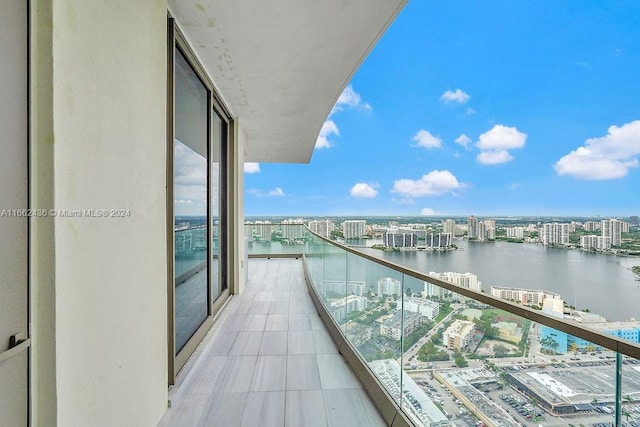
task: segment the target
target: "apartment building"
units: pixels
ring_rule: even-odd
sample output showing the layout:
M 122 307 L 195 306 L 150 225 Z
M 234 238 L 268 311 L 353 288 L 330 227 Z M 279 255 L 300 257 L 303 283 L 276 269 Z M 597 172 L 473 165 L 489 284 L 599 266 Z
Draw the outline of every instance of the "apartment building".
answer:
M 457 319 L 443 332 L 443 344 L 450 350 L 457 350 L 459 351 L 465 348 L 470 342 L 473 337 L 473 333 L 475 329 L 475 326 L 473 322 Z
M 511 301 L 516 301 L 523 304 L 530 305 L 542 305 L 546 298 L 555 299 L 562 299 L 559 294 L 543 290 L 535 290 L 510 287 L 501 287 L 491 286 L 491 295 L 503 299 Z
M 347 297 L 331 303 L 330 306 L 330 312 L 334 317 L 338 323 L 343 323 L 346 321 L 348 314 L 354 311 L 363 311 L 367 309 L 368 303 L 367 298 L 354 295 L 348 295 Z M 290 304 L 294 304 L 296 302 L 291 300 Z
M 313 220 L 308 223 L 308 226 L 311 231 L 316 233 L 324 237 L 328 238 L 331 236 L 331 232 L 335 229 L 334 223 L 329 220 Z
M 0 269 L 5 280 L 0 288 L 0 424 L 8 426 L 155 426 L 167 409 L 168 389 L 213 324 L 214 317 L 231 295 L 242 294 L 244 287 L 243 162 L 308 163 L 323 121 L 360 64 L 406 3 L 402 0 L 199 2 L 191 0 L 126 1 L 18 0 L 4 2 L 0 22 L 3 29 L 0 68 L 0 137 L 4 145 L 0 163 L 3 208 L 34 212 L 0 220 Z M 191 214 L 203 218 L 204 239 L 199 239 L 200 227 L 175 227 Z
M 403 295 L 402 284 L 399 280 L 391 278 L 382 278 L 377 283 L 377 294 L 381 296 L 398 295 Z
M 463 287 L 479 292 L 481 291 L 481 283 L 482 282 L 478 281 L 477 275 L 468 272 L 464 273 L 450 272 L 429 272 L 429 276 L 435 277 L 435 278 L 455 284 L 455 285 Z M 427 290 L 425 287 L 425 291 Z
M 544 245 L 560 245 L 565 246 L 569 245 L 569 233 L 568 224 L 559 223 L 553 222 L 555 223 L 547 223 L 543 224 L 541 231 L 541 240 Z
M 440 304 L 434 301 L 422 298 L 412 297 L 408 297 L 403 299 L 399 299 L 396 303 L 398 307 L 402 307 L 406 311 L 419 314 L 431 320 L 435 319 L 438 316 Z
M 360 238 L 366 234 L 366 220 L 348 220 L 343 222 L 342 226 L 343 232 L 343 236 L 345 239 Z
M 611 246 L 619 246 L 622 242 L 621 235 L 623 226 L 623 222 L 617 219 L 609 219 L 601 221 L 601 237 L 610 238 Z
M 394 340 L 399 341 L 403 335 L 406 336 L 418 329 L 423 323 L 423 318 L 420 314 L 414 313 L 405 313 L 404 319 L 400 311 L 395 311 L 392 315 L 383 321 L 380 325 L 380 334 Z

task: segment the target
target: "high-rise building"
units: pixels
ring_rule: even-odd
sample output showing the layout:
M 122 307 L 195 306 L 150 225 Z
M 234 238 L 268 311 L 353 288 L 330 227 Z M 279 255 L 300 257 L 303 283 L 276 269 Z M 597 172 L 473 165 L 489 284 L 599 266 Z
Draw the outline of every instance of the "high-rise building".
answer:
M 592 235 L 586 235 L 581 237 L 581 248 L 584 250 L 589 250 L 593 249 L 602 250 L 611 249 L 611 239 L 608 237 Z
M 366 234 L 366 220 L 345 220 L 342 225 L 343 231 L 343 235 L 344 239 L 359 238 Z
M 304 224 L 303 219 L 300 218 L 296 219 L 288 219 L 283 221 L 282 232 L 282 236 L 284 239 L 288 239 L 292 240 L 301 239 L 304 237 Z
M 569 245 L 569 237 L 568 224 L 559 223 L 553 222 L 555 223 L 544 223 L 542 229 L 542 233 L 541 240 L 544 245 Z
M 268 241 L 272 239 L 273 228 L 273 224 L 269 221 L 256 221 L 254 224 L 254 234 L 259 240 Z
M 446 272 L 430 272 L 429 275 L 440 280 L 446 281 L 459 286 L 473 290 L 479 292 L 481 291 L 481 282 L 477 280 L 477 275 L 467 272 L 468 273 Z M 425 284 L 425 291 L 427 290 Z
M 477 225 L 478 222 L 476 217 L 472 215 L 468 217 L 467 226 L 467 235 L 469 239 L 473 239 L 478 238 L 478 234 Z
M 384 236 L 384 245 L 387 247 L 399 248 L 406 247 L 415 247 L 417 244 L 417 235 L 414 233 L 398 233 L 390 231 L 387 231 Z
M 523 239 L 524 237 L 524 227 L 510 227 L 506 228 L 506 234 L 508 238 L 512 238 Z
M 425 238 L 425 246 L 432 248 L 446 248 L 452 246 L 452 235 L 449 233 L 439 233 L 437 234 L 433 233 L 429 233 Z
M 600 230 L 601 224 L 601 222 L 592 221 L 588 221 L 584 223 L 584 229 L 587 231 L 593 232 L 594 231 Z
M 621 236 L 622 230 L 622 220 L 614 219 L 601 220 L 601 233 L 602 237 L 606 237 L 610 238 L 612 246 L 619 246 L 622 242 Z
M 378 295 L 402 295 L 402 284 L 399 280 L 387 277 L 379 280 L 377 284 Z
M 311 231 L 316 233 L 328 239 L 331 235 L 332 230 L 333 232 L 334 227 L 332 222 L 328 220 L 313 220 L 308 223 L 308 226 Z
M 453 236 L 457 235 L 456 234 L 456 225 L 454 220 L 450 219 L 446 219 L 444 222 L 443 226 L 443 230 L 445 233 L 449 233 Z

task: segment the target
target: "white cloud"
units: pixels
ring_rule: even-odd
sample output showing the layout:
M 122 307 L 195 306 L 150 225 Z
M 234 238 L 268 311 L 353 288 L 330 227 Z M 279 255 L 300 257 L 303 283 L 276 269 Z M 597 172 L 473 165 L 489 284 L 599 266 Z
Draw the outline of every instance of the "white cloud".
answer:
M 286 195 L 283 190 L 279 187 L 277 187 L 272 190 L 270 190 L 266 192 L 262 190 L 258 189 L 250 189 L 246 190 L 247 193 L 252 194 L 258 197 L 282 197 Z
M 469 150 L 471 149 L 470 145 L 472 142 L 471 138 L 464 134 L 462 134 L 457 138 L 455 139 L 455 143 L 456 143 L 462 146 L 466 149 Z
M 335 123 L 331 120 L 326 120 L 323 125 L 321 129 L 315 145 L 316 149 L 329 148 L 333 145 L 328 138 L 333 134 L 334 135 L 339 136 L 339 130 Z
M 365 183 L 357 183 L 351 188 L 350 193 L 351 197 L 364 198 L 373 198 L 377 196 L 378 192 L 374 187 L 377 185 L 372 185 Z
M 508 162 L 514 159 L 507 150 L 490 150 L 488 151 L 483 151 L 478 154 L 476 158 L 479 163 L 489 165 L 499 164 Z
M 345 106 L 353 109 L 369 111 L 372 109 L 369 103 L 362 101 L 361 95 L 353 89 L 352 85 L 348 85 L 343 91 L 336 102 L 330 114 L 330 115 L 342 110 Z
M 259 163 L 253 162 L 245 162 L 244 165 L 244 173 L 250 174 L 257 173 L 261 172 L 260 165 Z
M 430 208 L 422 208 L 419 215 L 426 216 L 436 215 L 437 213 L 434 209 Z
M 432 148 L 440 148 L 442 143 L 441 139 L 432 135 L 429 131 L 423 130 L 419 130 L 416 135 L 412 139 L 416 142 L 415 147 Z
M 456 89 L 455 91 L 449 90 L 445 91 L 441 97 L 440 96 L 440 100 L 446 103 L 455 102 L 461 104 L 465 103 L 470 99 L 470 95 L 466 93 L 460 89 Z
M 527 134 L 518 131 L 516 127 L 509 127 L 499 124 L 488 131 L 480 135 L 479 139 L 476 145 L 481 151 L 477 156 L 478 163 L 493 165 L 512 161 L 513 157 L 508 150 L 520 148 L 524 147 L 527 139 Z
M 405 197 L 416 197 L 435 196 L 463 188 L 463 186 L 452 173 L 447 170 L 440 171 L 435 170 L 423 175 L 419 180 L 403 179 L 395 181 L 392 192 L 397 193 Z
M 514 127 L 509 127 L 499 124 L 496 125 L 490 130 L 480 135 L 477 145 L 481 150 L 489 150 L 506 149 L 523 148 L 526 142 L 527 135 L 519 131 Z
M 371 105 L 368 103 L 363 101 L 360 95 L 355 91 L 351 85 L 348 85 L 340 95 L 324 123 L 316 140 L 315 149 L 331 148 L 333 144 L 329 137 L 332 135 L 339 136 L 339 130 L 335 122 L 330 118 L 333 114 L 343 110 L 345 106 L 356 110 L 371 111 Z
M 627 175 L 630 168 L 638 167 L 638 161 L 637 157 L 640 153 L 640 119 L 625 124 L 620 127 L 614 125 L 609 127 L 607 135 L 597 138 L 591 138 L 586 140 L 584 145 L 580 147 L 559 159 L 553 167 L 559 176 L 568 175 L 585 180 L 605 180 L 622 178 Z
M 285 195 L 284 191 L 279 187 L 274 188 L 276 189 L 270 190 L 267 194 L 268 196 L 272 196 L 281 197 Z
M 468 107 L 465 112 L 466 115 L 469 116 L 470 116 L 476 113 L 476 112 L 477 111 L 472 108 Z

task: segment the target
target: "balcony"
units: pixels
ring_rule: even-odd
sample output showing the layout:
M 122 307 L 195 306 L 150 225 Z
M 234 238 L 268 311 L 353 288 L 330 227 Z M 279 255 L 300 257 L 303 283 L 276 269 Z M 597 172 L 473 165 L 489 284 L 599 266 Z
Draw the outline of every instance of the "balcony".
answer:
M 323 324 L 307 291 L 301 259 L 289 258 L 272 259 L 251 259 L 248 264 L 248 284 L 243 294 L 232 298 L 215 321 L 214 325 L 178 378 L 177 384 L 170 392 L 171 406 L 161 422 L 160 426 L 257 426 L 312 426 L 343 425 L 382 426 L 386 425 L 359 382 L 339 353 L 337 347 Z
M 232 297 L 170 392 L 172 405 L 159 425 L 423 425 L 430 426 L 613 425 L 640 426 L 640 345 L 601 331 L 423 274 L 335 243 L 308 231 L 303 225 L 250 225 L 245 230 L 250 237 L 247 288 L 242 295 Z

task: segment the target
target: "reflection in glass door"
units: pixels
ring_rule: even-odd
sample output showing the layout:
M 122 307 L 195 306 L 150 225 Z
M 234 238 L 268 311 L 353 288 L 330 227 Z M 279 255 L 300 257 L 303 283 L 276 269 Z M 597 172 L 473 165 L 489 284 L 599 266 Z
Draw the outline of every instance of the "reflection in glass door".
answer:
M 174 238 L 175 258 L 174 277 L 175 293 L 174 299 L 175 321 L 175 354 L 179 352 L 202 324 L 209 314 L 209 258 L 210 248 L 208 236 L 210 228 L 208 219 L 209 201 L 208 163 L 209 153 L 208 123 L 209 115 L 209 94 L 207 89 L 179 49 L 175 47 L 174 96 L 174 127 L 175 131 L 173 175 L 174 195 Z

